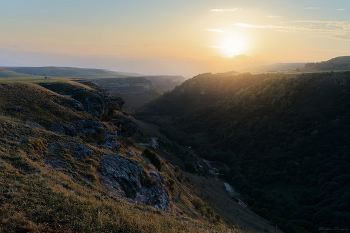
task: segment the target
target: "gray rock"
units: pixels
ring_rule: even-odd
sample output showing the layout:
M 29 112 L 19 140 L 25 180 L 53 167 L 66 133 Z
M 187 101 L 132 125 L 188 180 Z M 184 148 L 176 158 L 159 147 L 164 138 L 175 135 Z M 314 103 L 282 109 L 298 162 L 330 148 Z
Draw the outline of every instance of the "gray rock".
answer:
M 144 170 L 142 165 L 131 159 L 126 158 L 116 154 L 104 155 L 100 160 L 101 171 L 100 173 L 102 184 L 111 194 L 131 201 L 135 201 L 150 205 L 163 210 L 163 211 L 167 211 L 169 203 L 169 195 L 162 179 L 157 173 L 152 171 L 148 172 Z
M 35 122 L 24 122 L 24 124 L 34 127 L 44 130 L 45 130 L 45 128 L 39 124 Z
M 90 119 L 82 120 L 78 120 L 71 122 L 73 123 L 75 128 L 77 132 L 85 134 L 92 133 L 96 133 L 99 129 L 103 129 L 104 128 L 103 125 L 96 120 L 92 118 Z
M 113 121 L 114 123 L 120 130 L 118 133 L 118 135 L 120 135 L 130 137 L 137 131 L 138 125 L 131 117 L 122 116 L 120 115 Z M 122 132 L 122 128 L 125 128 L 125 132 Z
M 107 141 L 103 144 L 102 145 L 102 146 L 109 150 L 118 150 L 119 144 L 117 141 Z
M 74 158 L 79 159 L 83 157 L 91 157 L 93 153 L 93 149 L 90 148 L 82 144 L 76 143 L 68 143 L 64 142 L 60 143 L 54 142 L 52 143 L 48 143 L 47 146 L 47 151 L 54 154 L 57 153 L 59 153 L 60 150 L 65 150 L 69 152 L 73 155 Z
M 85 146 L 85 145 L 77 143 L 75 143 L 75 148 L 71 148 L 73 149 L 73 157 L 77 159 L 84 157 L 91 157 L 93 153 L 93 149 L 90 148 Z
M 71 136 L 77 136 L 77 132 L 75 128 L 72 126 L 68 124 L 60 123 L 56 123 L 51 126 L 51 130 L 55 132 L 65 134 Z

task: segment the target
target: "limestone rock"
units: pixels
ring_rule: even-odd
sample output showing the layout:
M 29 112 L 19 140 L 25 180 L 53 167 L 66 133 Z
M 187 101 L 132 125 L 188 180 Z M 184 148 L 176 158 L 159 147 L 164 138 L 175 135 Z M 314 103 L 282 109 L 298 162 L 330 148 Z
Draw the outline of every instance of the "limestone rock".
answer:
M 55 132 L 65 134 L 71 136 L 76 136 L 77 134 L 77 133 L 76 129 L 72 126 L 68 124 L 60 123 L 56 123 L 51 126 L 51 130 Z
M 169 195 L 162 179 L 157 173 L 152 171 L 148 172 L 144 170 L 142 165 L 131 159 L 126 158 L 116 154 L 111 154 L 103 156 L 100 160 L 101 172 L 100 174 L 103 186 L 112 194 L 121 198 L 127 199 L 130 201 L 137 201 L 162 209 L 163 211 L 167 211 L 169 203 Z
M 39 124 L 35 122 L 30 122 L 26 121 L 28 122 L 24 122 L 24 124 L 34 127 L 44 130 L 45 130 L 45 128 Z

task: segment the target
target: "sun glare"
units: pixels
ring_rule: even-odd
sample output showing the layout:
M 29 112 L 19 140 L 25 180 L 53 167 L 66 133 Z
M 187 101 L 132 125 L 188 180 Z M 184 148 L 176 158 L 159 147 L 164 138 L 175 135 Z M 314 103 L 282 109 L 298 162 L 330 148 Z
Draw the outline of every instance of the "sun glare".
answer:
M 245 42 L 243 38 L 237 35 L 230 35 L 226 37 L 223 40 L 221 47 L 222 50 L 225 55 L 226 56 L 231 57 L 239 54 L 244 53 L 245 48 L 246 46 Z

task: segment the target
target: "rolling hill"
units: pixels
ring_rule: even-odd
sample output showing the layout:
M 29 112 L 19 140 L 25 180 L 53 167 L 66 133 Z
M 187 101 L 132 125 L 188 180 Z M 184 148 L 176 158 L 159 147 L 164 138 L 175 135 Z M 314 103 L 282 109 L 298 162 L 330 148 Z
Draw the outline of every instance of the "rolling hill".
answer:
M 266 72 L 282 72 L 299 68 L 303 67 L 306 64 L 304 63 L 274 63 L 274 64 L 255 66 L 249 67 L 239 71 L 244 72 L 257 72 L 261 73 Z
M 335 71 L 339 71 L 350 70 L 350 56 L 343 56 L 339 57 L 333 58 L 327 61 L 320 62 L 314 63 L 309 63 L 305 64 L 305 66 L 300 69 L 303 72 L 314 72 Z
M 0 78 L 6 78 L 21 77 L 31 77 L 28 75 L 19 73 L 9 70 L 8 69 L 0 68 Z
M 31 75 L 47 76 L 60 77 L 68 77 L 91 78 L 96 78 L 125 77 L 134 76 L 139 74 L 127 73 L 120 73 L 107 70 L 99 69 L 84 68 L 68 67 L 56 67 L 53 66 L 49 67 L 2 67 L 15 72 L 20 73 Z

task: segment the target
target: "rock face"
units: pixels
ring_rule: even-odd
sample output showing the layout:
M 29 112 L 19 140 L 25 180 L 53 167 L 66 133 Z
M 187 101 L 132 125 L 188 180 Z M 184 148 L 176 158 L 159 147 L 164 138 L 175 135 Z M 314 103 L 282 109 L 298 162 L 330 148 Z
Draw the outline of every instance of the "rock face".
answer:
M 154 206 L 155 207 L 167 211 L 169 203 L 169 195 L 167 189 L 166 189 L 164 180 L 157 173 L 152 171 L 148 172 L 144 170 L 142 165 L 133 160 L 121 156 L 117 154 L 110 154 L 105 156 L 100 159 L 101 170 L 100 174 L 103 182 L 102 183 L 105 188 L 110 191 L 110 193 L 121 198 L 124 198 L 132 202 L 135 201 Z
M 44 87 L 59 94 L 69 97 L 65 99 L 62 103 L 64 105 L 76 109 L 80 111 L 84 110 L 88 113 L 95 116 L 100 116 L 104 114 L 108 114 L 110 108 L 114 108 L 121 111 L 123 106 L 125 102 L 122 98 L 113 96 L 109 94 L 107 90 L 103 88 L 99 85 L 93 82 L 86 80 L 75 80 L 76 84 L 73 82 L 70 83 L 40 84 Z
M 136 131 L 138 126 L 136 122 L 130 117 L 123 116 L 119 116 L 116 118 L 117 119 L 113 121 L 114 123 L 117 127 L 122 129 L 120 133 L 119 131 L 120 134 L 124 136 L 131 137 Z M 123 129 L 124 128 L 124 131 Z
M 72 154 L 74 158 L 79 159 L 85 157 L 91 157 L 93 153 L 93 150 L 83 144 L 77 143 L 68 143 L 64 142 L 60 143 L 55 142 L 51 143 L 50 143 L 47 145 L 48 147 L 47 151 L 51 153 L 55 153 L 55 150 L 64 150 L 68 151 Z
M 89 98 L 80 98 L 79 94 L 78 96 L 72 95 L 73 99 L 74 98 L 81 102 L 81 103 L 84 107 L 85 111 L 92 115 L 99 116 L 103 115 L 108 113 L 109 109 L 110 106 L 114 106 L 118 108 L 116 109 L 121 111 L 125 102 L 122 98 L 113 96 L 108 93 L 106 89 L 103 88 L 99 85 L 93 82 L 84 80 L 80 80 L 82 81 L 76 81 L 78 82 L 91 87 L 95 89 L 93 92 L 95 94 Z

